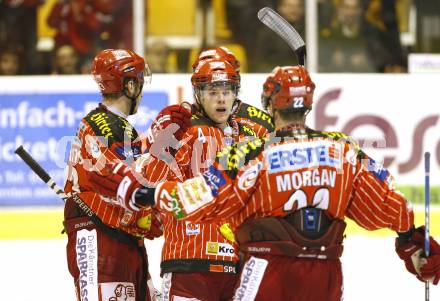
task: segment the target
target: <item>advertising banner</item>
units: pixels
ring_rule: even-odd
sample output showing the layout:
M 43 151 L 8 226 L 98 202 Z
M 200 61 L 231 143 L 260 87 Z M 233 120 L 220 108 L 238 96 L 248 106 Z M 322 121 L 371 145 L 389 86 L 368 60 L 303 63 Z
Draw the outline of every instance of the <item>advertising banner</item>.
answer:
M 90 77 L 66 77 L 61 80 L 57 79 L 57 86 L 53 86 L 53 77 L 38 77 L 32 80 L 39 82 L 39 86 L 32 84 L 26 86 L 29 82 L 18 78 L 6 85 L 11 91 L 4 91 L 0 96 L 0 206 L 7 205 L 19 206 L 26 205 L 59 205 L 63 203 L 55 195 L 21 160 L 14 152 L 17 147 L 22 145 L 32 156 L 52 177 L 61 188 L 64 184 L 65 167 L 69 152 L 70 143 L 82 118 L 100 102 L 101 96 L 94 85 L 87 86 Z M 149 101 L 144 101 L 136 114 L 129 119 L 139 132 L 144 132 L 161 109 L 169 103 L 169 94 L 165 91 L 144 91 L 144 98 Z M 66 93 L 58 86 L 65 87 Z M 11 86 L 15 86 L 16 90 L 12 91 Z M 26 85 L 25 89 L 19 88 Z
M 440 148 L 440 108 L 438 104 L 440 93 L 437 84 L 438 78 L 433 74 L 389 75 L 318 74 L 312 76 L 316 86 L 313 110 L 308 114 L 307 123 L 312 128 L 329 131 L 341 131 L 354 137 L 368 154 L 388 168 L 395 177 L 399 186 L 412 202 L 422 202 L 424 177 L 423 162 L 423 152 L 431 151 L 431 168 L 433 191 L 431 198 L 433 202 L 440 202 L 439 176 Z M 14 153 L 16 147 L 22 144 L 59 184 L 63 186 L 65 160 L 68 154 L 69 138 L 74 136 L 79 122 L 101 100 L 96 85 L 90 76 L 41 76 L 37 77 L 0 77 L 0 205 L 55 205 L 61 203 Z M 143 132 L 162 108 L 168 104 L 184 100 L 192 102 L 190 74 L 178 75 L 155 75 L 151 85 L 146 85 L 140 111 L 129 119 L 138 131 Z M 242 78 L 240 98 L 247 103 L 260 107 L 260 97 L 265 75 L 243 74 Z

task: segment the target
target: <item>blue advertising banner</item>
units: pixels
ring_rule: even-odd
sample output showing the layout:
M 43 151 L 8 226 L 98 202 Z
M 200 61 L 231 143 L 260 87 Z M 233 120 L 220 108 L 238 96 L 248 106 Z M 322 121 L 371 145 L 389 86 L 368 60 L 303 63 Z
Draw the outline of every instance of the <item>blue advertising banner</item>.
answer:
M 101 98 L 100 93 L 82 93 L 75 92 L 71 93 L 6 94 L 0 95 L 0 206 L 59 205 L 63 204 L 54 194 L 21 160 L 14 152 L 17 147 L 21 145 L 34 157 L 53 178 L 61 188 L 64 184 L 64 172 L 69 150 L 69 141 L 75 136 L 77 127 L 82 118 L 92 109 L 96 107 Z M 144 92 L 143 100 L 137 114 L 128 118 L 139 133 L 144 132 L 161 109 L 168 104 L 168 94 L 164 92 Z

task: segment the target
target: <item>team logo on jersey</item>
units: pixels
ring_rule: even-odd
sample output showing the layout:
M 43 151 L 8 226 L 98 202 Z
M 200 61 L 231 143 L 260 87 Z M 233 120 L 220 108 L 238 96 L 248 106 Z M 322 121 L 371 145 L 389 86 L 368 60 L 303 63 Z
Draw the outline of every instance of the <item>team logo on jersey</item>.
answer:
M 291 144 L 287 143 L 270 148 L 267 152 L 266 159 L 269 173 L 272 173 L 286 171 L 294 171 L 305 168 L 312 169 L 322 166 L 328 166 L 338 169 L 342 168 L 342 155 L 341 145 L 330 141 L 320 141 L 313 141 Z
M 196 224 L 188 221 L 185 221 L 186 227 L 186 235 L 196 235 L 200 234 L 200 224 Z
M 220 171 L 218 169 L 211 165 L 208 170 L 203 173 L 203 176 L 206 182 L 210 187 L 212 191 L 213 196 L 217 196 L 220 188 L 224 186 L 226 182 Z
M 208 255 L 227 256 L 234 256 L 235 253 L 234 248 L 232 245 L 226 243 L 212 242 L 207 242 L 206 247 L 206 254 Z
M 102 295 L 102 299 L 100 300 L 107 301 L 136 301 L 136 295 L 135 288 L 133 283 L 125 282 L 109 282 L 105 283 L 100 283 L 100 291 Z
M 85 139 L 86 143 L 86 147 L 89 154 L 91 154 L 93 158 L 98 159 L 101 155 L 101 151 L 97 141 L 96 142 L 96 138 L 90 135 L 86 135 Z
M 259 162 L 258 163 L 254 165 L 245 171 L 240 177 L 238 181 L 238 187 L 243 190 L 249 189 L 250 188 L 254 186 L 258 177 L 259 172 L 262 168 L 262 164 L 263 163 Z

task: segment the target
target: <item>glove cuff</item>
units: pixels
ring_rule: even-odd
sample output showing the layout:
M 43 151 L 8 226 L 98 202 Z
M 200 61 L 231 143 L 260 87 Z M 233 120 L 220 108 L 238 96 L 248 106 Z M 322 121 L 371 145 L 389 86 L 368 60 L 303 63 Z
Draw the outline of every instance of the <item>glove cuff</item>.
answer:
M 154 198 L 155 194 L 155 188 L 154 188 L 142 187 L 144 188 L 139 188 L 134 191 L 132 199 L 133 205 L 139 208 L 141 207 L 150 206 L 155 206 L 155 202 Z
M 408 231 L 404 232 L 397 232 L 398 237 L 396 239 L 396 244 L 400 246 L 410 241 L 411 238 L 415 231 L 415 229 L 414 224 Z

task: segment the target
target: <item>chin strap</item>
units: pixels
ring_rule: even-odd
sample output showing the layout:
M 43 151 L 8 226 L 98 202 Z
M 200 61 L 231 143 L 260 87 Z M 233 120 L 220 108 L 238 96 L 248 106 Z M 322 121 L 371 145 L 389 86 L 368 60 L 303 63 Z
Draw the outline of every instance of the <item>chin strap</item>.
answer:
M 124 88 L 123 93 L 125 96 L 131 100 L 131 103 L 129 113 L 128 115 L 133 115 L 136 105 L 136 101 L 140 94 L 142 93 L 143 86 L 144 85 L 140 86 L 140 89 L 136 96 L 132 97 L 128 95 L 128 91 L 126 87 Z

